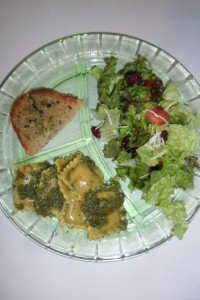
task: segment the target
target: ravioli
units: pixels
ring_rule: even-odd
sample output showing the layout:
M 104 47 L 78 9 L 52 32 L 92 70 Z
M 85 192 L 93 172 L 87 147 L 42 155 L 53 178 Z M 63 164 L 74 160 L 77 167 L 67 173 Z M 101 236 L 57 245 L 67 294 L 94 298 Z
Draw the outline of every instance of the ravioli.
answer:
M 68 205 L 66 210 L 64 214 L 64 219 L 67 225 L 78 228 L 86 228 L 85 219 L 82 210 L 83 200 L 84 195 L 88 190 L 95 189 L 99 187 L 103 184 L 103 176 L 102 172 L 98 169 L 94 163 L 89 157 L 85 156 L 80 152 L 77 152 L 76 155 L 72 156 L 70 161 L 64 158 L 58 161 L 55 161 L 57 168 L 58 172 L 62 170 L 58 175 L 58 183 Z M 64 162 L 66 164 L 64 167 Z
M 95 227 L 89 225 L 87 228 L 88 233 L 88 237 L 91 241 L 92 240 L 100 239 L 108 235 L 120 232 L 120 231 L 125 229 L 126 226 L 125 213 L 124 209 L 121 206 L 121 208 L 114 211 L 108 215 L 107 219 L 107 223 L 99 228 Z
M 87 229 L 88 233 L 89 240 L 99 239 L 107 235 L 113 234 L 118 232 L 126 228 L 127 224 L 125 214 L 125 210 L 123 206 L 124 196 L 120 189 L 118 185 L 114 185 L 108 186 L 104 184 L 101 188 L 92 192 L 91 191 L 85 195 L 85 199 L 83 207 L 83 211 L 85 216 L 86 221 L 88 225 Z
M 55 164 L 57 169 L 57 173 L 60 174 L 61 172 L 68 163 L 70 163 L 70 161 L 72 161 L 77 155 L 77 153 L 73 154 L 72 154 L 68 156 L 57 158 L 55 160 Z

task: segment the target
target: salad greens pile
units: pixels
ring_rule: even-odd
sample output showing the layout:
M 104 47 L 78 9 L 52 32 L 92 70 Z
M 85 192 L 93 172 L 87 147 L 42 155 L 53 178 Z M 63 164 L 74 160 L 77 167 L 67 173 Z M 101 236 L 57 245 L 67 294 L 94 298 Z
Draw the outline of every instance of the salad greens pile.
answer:
M 105 66 L 102 68 L 94 66 L 91 71 L 97 82 L 99 102 L 97 108 L 92 112 L 100 125 L 92 128 L 93 134 L 104 143 L 104 154 L 106 158 L 112 158 L 116 165 L 116 171 L 119 177 L 124 181 L 128 180 L 130 190 L 138 189 L 142 190 L 144 200 L 160 209 L 168 220 L 174 221 L 173 233 L 181 240 L 188 226 L 186 219 L 187 216 L 185 206 L 181 200 L 175 200 L 174 193 L 177 188 L 185 190 L 193 187 L 194 175 L 194 168 L 199 167 L 196 155 L 199 142 L 199 135 L 196 130 L 200 123 L 200 115 L 195 113 L 189 105 L 181 102 L 180 96 L 176 84 L 170 80 L 165 86 L 161 79 L 155 74 L 147 60 L 143 56 L 138 56 L 134 61 L 126 63 L 122 69 L 117 70 L 117 65 L 118 61 L 116 57 L 105 57 Z

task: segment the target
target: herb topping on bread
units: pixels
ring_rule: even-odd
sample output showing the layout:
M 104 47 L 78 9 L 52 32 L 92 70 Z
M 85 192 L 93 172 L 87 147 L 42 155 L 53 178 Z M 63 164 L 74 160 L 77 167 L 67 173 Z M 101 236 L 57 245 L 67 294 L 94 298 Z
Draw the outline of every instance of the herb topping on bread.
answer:
M 33 155 L 40 151 L 54 136 L 74 118 L 81 108 L 84 102 L 76 96 L 69 94 L 64 94 L 48 88 L 37 88 L 39 89 L 34 89 L 18 97 L 14 102 L 11 111 L 11 121 L 14 129 L 23 147 L 28 155 Z

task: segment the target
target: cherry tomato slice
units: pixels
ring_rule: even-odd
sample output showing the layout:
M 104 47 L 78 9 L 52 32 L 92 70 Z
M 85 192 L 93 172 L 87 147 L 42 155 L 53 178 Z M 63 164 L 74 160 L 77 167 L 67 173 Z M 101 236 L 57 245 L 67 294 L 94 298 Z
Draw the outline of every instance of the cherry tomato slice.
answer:
M 156 107 L 151 110 L 148 110 L 146 114 L 146 115 L 148 122 L 156 125 L 161 125 L 165 124 L 170 120 L 170 116 L 169 115 L 163 108 L 160 107 Z

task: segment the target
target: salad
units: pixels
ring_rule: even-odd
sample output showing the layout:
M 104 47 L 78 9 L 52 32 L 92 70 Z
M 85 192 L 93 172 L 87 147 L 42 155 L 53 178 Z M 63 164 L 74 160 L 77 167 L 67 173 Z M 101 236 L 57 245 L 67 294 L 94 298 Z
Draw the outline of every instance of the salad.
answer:
M 124 181 L 128 181 L 129 190 L 140 189 L 145 201 L 161 210 L 165 217 L 173 222 L 173 233 L 181 240 L 188 227 L 186 209 L 181 199 L 175 199 L 174 194 L 176 189 L 189 189 L 193 188 L 195 168 L 200 168 L 196 154 L 199 143 L 199 135 L 196 128 L 200 125 L 200 114 L 195 113 L 190 106 L 182 102 L 176 83 L 170 80 L 166 85 L 153 70 L 149 62 L 144 57 L 139 56 L 133 61 L 127 63 L 119 70 L 117 57 L 104 57 L 105 67 L 94 66 L 91 71 L 96 80 L 99 100 L 96 109 L 92 111 L 95 118 L 99 121 L 98 125 L 91 128 L 93 135 L 103 143 L 103 150 L 105 158 L 111 158 L 115 163 L 117 175 Z

